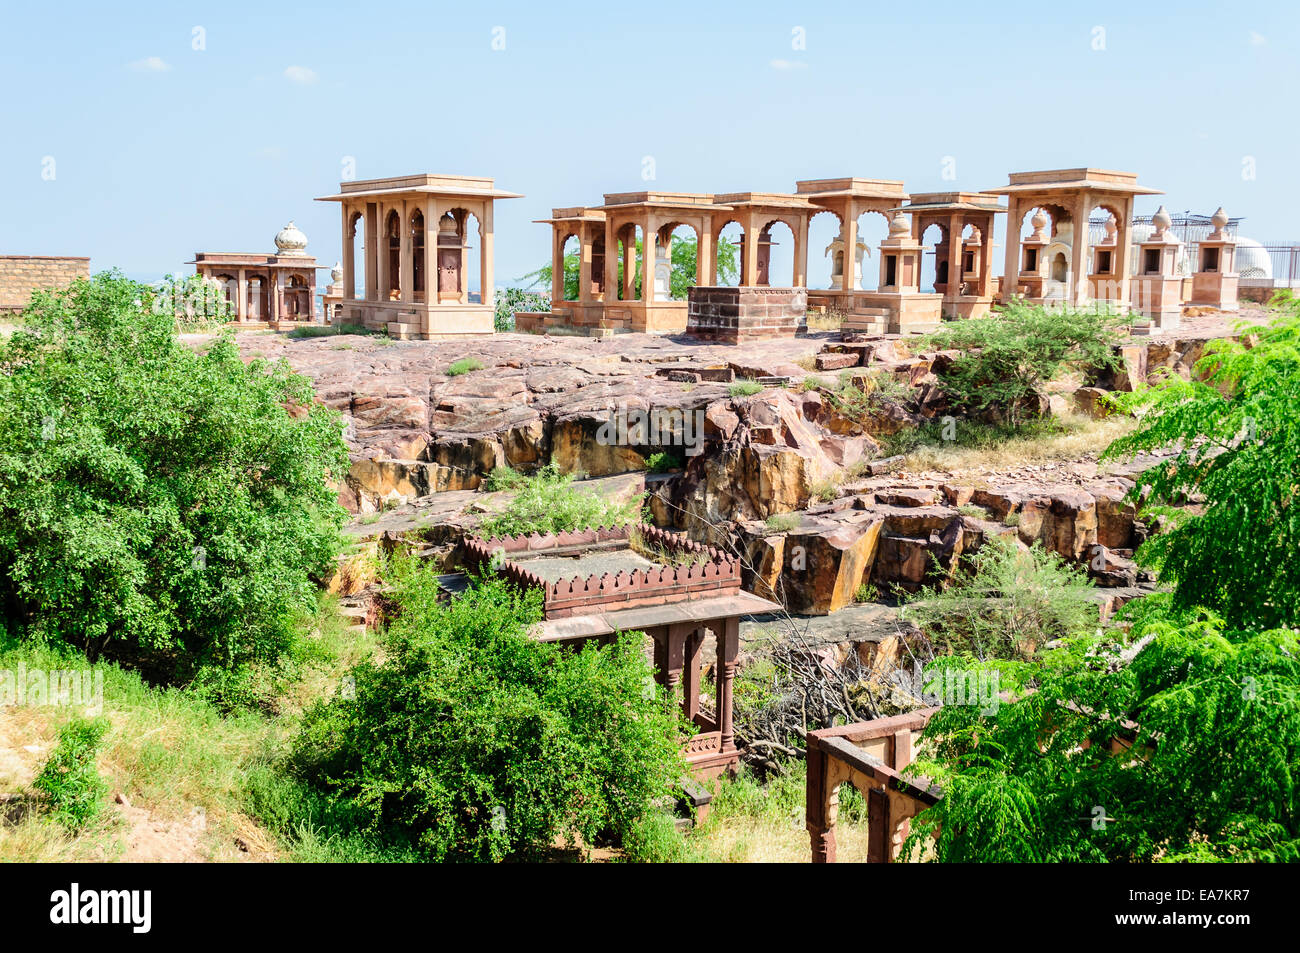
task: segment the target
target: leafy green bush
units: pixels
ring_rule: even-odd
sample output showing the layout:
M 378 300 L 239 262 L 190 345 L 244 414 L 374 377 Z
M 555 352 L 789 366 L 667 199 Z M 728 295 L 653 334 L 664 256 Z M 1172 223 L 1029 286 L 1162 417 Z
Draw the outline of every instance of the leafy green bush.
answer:
M 527 483 L 527 477 L 523 474 L 507 465 L 498 465 L 491 470 L 483 482 L 483 489 L 487 492 L 494 492 L 519 489 Z
M 469 372 L 482 369 L 484 366 L 481 361 L 476 358 L 469 357 L 460 359 L 449 365 L 447 372 L 448 376 L 459 376 Z
M 1042 385 L 1058 376 L 1065 368 L 1114 369 L 1121 365 L 1114 346 L 1122 340 L 1121 330 L 1127 319 L 1099 309 L 1047 308 L 1015 301 L 984 317 L 953 322 L 929 336 L 928 345 L 964 352 L 940 372 L 941 385 L 955 408 L 969 414 L 989 415 L 1014 427 L 1038 412 Z
M 1195 370 L 1204 378 L 1187 381 L 1171 375 L 1152 387 L 1115 397 L 1123 412 L 1141 412 L 1136 431 L 1112 443 L 1104 458 L 1127 457 L 1143 451 L 1173 447 L 1178 454 L 1141 473 L 1130 497 L 1147 502 L 1150 511 L 1165 517 L 1171 528 L 1146 542 L 1138 557 L 1157 566 L 1162 581 L 1176 583 L 1175 603 L 1179 608 L 1208 607 L 1223 615 L 1231 627 L 1257 629 L 1300 625 L 1300 508 L 1297 504 L 1297 475 L 1300 471 L 1300 302 L 1288 295 L 1282 298 L 1284 312 L 1265 328 L 1248 328 L 1257 339 L 1251 348 L 1230 340 L 1211 341 Z M 1198 514 L 1168 508 L 1198 492 L 1206 503 Z
M 733 397 L 740 397 L 751 396 L 760 392 L 763 388 L 761 384 L 756 381 L 749 379 L 739 379 L 730 384 L 728 388 L 729 395 Z
M 681 457 L 666 451 L 660 451 L 651 454 L 646 460 L 646 469 L 652 473 L 663 473 L 681 469 L 683 465 Z
M 608 646 L 587 645 L 579 652 L 530 638 L 527 630 L 541 618 L 538 593 L 521 593 L 498 579 L 477 580 L 465 594 L 443 605 L 434 575 L 413 563 L 397 563 L 390 575 L 398 613 L 386 636 L 383 664 L 364 663 L 353 669 L 348 691 L 309 710 L 294 748 L 297 777 L 328 793 L 335 806 L 356 816 L 361 830 L 391 845 L 408 846 L 427 859 L 495 860 L 549 848 L 560 838 L 592 844 L 602 835 L 623 835 L 683 776 L 678 710 L 654 684 L 641 637 L 627 633 Z
M 1094 588 L 1082 570 L 1063 562 L 1060 557 L 1037 546 L 1025 550 L 1002 538 L 993 538 L 968 558 L 964 569 L 948 587 L 925 587 L 909 598 L 903 613 L 923 630 L 937 650 L 985 659 L 998 658 L 1016 659 L 1042 649 L 1049 642 L 1096 629 L 1099 614 Z
M 94 658 L 106 653 L 142 664 L 158 678 L 186 680 L 208 664 L 228 668 L 280 659 L 292 642 L 294 616 L 315 607 L 315 577 L 330 569 L 345 514 L 331 487 L 349 468 L 339 414 L 316 402 L 309 380 L 292 372 L 285 363 L 244 362 L 228 332 L 201 355 L 176 342 L 172 314 L 152 308 L 151 289 L 109 272 L 62 292 L 38 295 L 25 313 L 25 325 L 0 343 L 0 574 L 0 601 L 6 626 L 16 634 L 67 641 Z
M 944 793 L 939 803 L 915 819 L 906 851 L 933 840 L 936 860 L 958 862 L 1191 861 L 1300 861 L 1300 786 L 1295 781 L 1300 760 L 1300 637 L 1293 631 L 1230 633 L 1218 617 L 1204 614 L 1194 620 L 1148 611 L 1126 647 L 1094 634 L 1049 655 L 1035 670 L 1036 690 L 1000 707 L 995 717 L 980 714 L 976 706 L 946 705 L 934 715 L 924 736 L 927 755 L 910 770 L 937 783 Z
M 551 463 L 530 477 L 522 477 L 517 493 L 501 512 L 485 520 L 480 527 L 480 532 L 487 536 L 504 536 L 555 533 L 588 528 L 619 526 L 635 522 L 640 518 L 640 499 L 618 502 L 609 501 L 592 490 L 579 489 L 572 485 L 573 475 L 563 474 Z
M 32 784 L 33 789 L 43 794 L 47 800 L 51 816 L 70 830 L 79 831 L 98 815 L 108 788 L 97 769 L 96 760 L 105 735 L 110 726 L 105 718 L 74 718 L 60 730 L 58 743 Z

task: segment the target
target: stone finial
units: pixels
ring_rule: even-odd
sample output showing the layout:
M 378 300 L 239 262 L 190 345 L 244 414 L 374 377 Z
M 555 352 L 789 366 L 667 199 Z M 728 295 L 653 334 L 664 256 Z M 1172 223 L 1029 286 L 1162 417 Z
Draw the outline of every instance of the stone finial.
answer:
M 1165 206 L 1162 204 L 1153 216 L 1152 221 L 1154 232 L 1153 237 L 1157 239 L 1164 239 L 1166 231 L 1172 226 L 1172 220 Z
M 889 237 L 892 239 L 900 239 L 905 237 L 911 233 L 911 226 L 904 214 L 902 212 L 898 212 L 889 224 Z
M 277 233 L 274 240 L 278 253 L 282 255 L 299 256 L 304 255 L 308 240 L 306 235 L 291 221 Z
M 1030 241 L 1039 242 L 1046 242 L 1048 238 L 1046 231 L 1049 220 L 1043 209 L 1039 208 L 1035 212 L 1031 219 L 1031 224 L 1033 231 L 1030 237 Z
M 1229 217 L 1221 205 L 1210 219 L 1215 228 L 1208 237 L 1211 240 L 1222 240 L 1225 236 L 1225 228 L 1229 222 Z
M 1115 215 L 1111 212 L 1108 216 L 1104 224 L 1104 228 L 1106 236 L 1106 243 L 1113 244 L 1116 240 L 1118 227 Z
M 343 269 L 340 261 L 336 263 L 330 270 L 330 276 L 333 283 L 337 284 L 342 281 L 343 275 Z
M 443 214 L 439 220 L 439 224 L 438 233 L 440 237 L 456 237 L 458 234 L 457 224 L 453 215 L 449 212 Z

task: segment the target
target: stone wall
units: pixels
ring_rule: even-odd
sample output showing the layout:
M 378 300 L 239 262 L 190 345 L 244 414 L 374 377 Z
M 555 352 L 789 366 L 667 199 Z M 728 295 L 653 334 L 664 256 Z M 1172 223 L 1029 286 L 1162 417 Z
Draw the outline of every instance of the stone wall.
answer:
M 67 287 L 75 278 L 89 278 L 89 257 L 0 256 L 0 313 L 21 311 L 29 302 L 34 291 Z
M 696 338 L 723 343 L 736 343 L 781 337 L 792 337 L 806 330 L 807 290 L 803 288 L 775 288 L 752 286 L 733 287 L 697 286 L 689 289 L 686 333 Z

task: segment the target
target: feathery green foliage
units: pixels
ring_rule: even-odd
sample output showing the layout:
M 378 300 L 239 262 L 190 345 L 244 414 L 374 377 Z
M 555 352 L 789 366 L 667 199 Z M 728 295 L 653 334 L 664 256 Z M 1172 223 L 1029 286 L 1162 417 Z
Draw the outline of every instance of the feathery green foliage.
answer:
M 1171 615 L 1160 605 L 1148 607 L 1126 648 L 1098 635 L 1073 640 L 1069 647 L 1048 653 L 1035 674 L 1036 690 L 1000 707 L 995 717 L 982 716 L 975 707 L 950 705 L 937 711 L 926 731 L 927 754 L 909 770 L 940 785 L 943 799 L 915 820 L 906 850 L 920 847 L 936 833 L 935 858 L 941 861 L 1300 861 L 1300 637 L 1289 630 L 1234 634 L 1212 614 Z
M 1116 395 L 1118 407 L 1125 412 L 1143 411 L 1136 431 L 1116 441 L 1106 452 L 1107 457 L 1128 456 L 1141 451 L 1175 447 L 1177 456 L 1141 474 L 1130 498 L 1146 500 L 1151 511 L 1166 516 L 1173 524 L 1169 531 L 1151 538 L 1138 555 L 1158 568 L 1162 581 L 1176 583 L 1176 607 L 1206 606 L 1223 615 L 1231 627 L 1257 629 L 1300 625 L 1300 424 L 1300 300 L 1284 298 L 1284 312 L 1267 327 L 1248 329 L 1256 338 L 1252 347 L 1233 340 L 1210 341 L 1191 381 L 1172 376 L 1132 394 Z M 1201 513 L 1180 513 L 1167 508 L 1196 492 L 1206 501 Z

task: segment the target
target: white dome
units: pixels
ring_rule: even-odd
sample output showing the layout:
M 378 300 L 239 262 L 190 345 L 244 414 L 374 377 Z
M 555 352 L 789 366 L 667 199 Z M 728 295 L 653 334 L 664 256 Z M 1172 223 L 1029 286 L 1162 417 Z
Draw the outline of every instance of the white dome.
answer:
M 332 281 L 337 284 L 342 281 L 343 275 L 343 269 L 340 262 L 338 262 L 330 269 L 330 274 Z
M 277 233 L 274 240 L 279 254 L 284 255 L 304 255 L 308 240 L 306 235 L 291 221 Z

